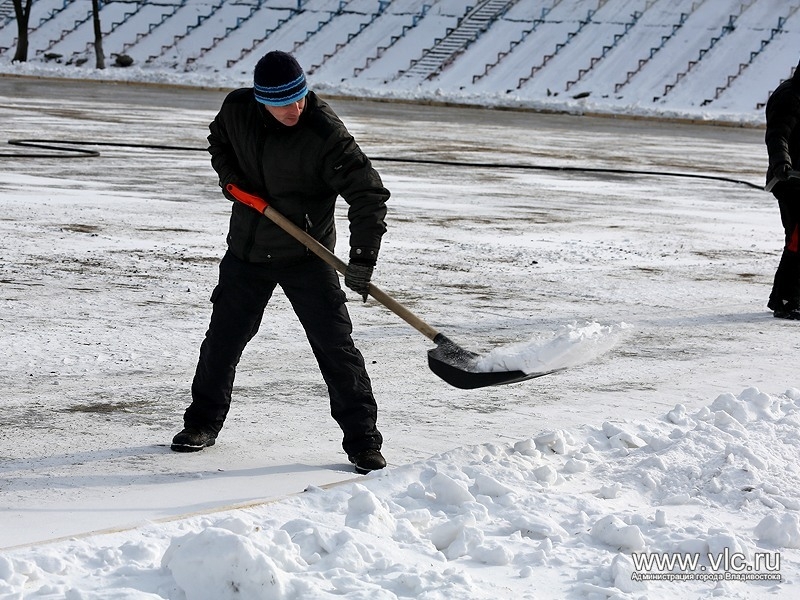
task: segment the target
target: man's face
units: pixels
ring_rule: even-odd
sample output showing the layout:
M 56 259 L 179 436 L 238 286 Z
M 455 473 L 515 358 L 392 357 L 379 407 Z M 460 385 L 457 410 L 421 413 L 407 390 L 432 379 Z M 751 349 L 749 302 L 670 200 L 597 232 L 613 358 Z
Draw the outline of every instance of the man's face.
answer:
M 289 128 L 297 124 L 306 104 L 306 99 L 302 98 L 301 100 L 284 106 L 273 106 L 265 105 L 266 110 L 278 121 Z

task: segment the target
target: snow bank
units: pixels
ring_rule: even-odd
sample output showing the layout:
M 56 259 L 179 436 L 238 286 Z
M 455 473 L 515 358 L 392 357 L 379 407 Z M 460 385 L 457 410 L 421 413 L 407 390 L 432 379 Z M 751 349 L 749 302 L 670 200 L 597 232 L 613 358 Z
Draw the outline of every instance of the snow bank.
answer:
M 490 444 L 459 449 L 410 465 L 381 472 L 327 489 L 315 488 L 281 502 L 142 528 L 135 531 L 70 541 L 11 552 L 0 558 L 0 592 L 6 598 L 152 598 L 199 600 L 333 598 L 440 598 L 643 597 L 693 598 L 706 593 L 722 597 L 771 595 L 796 579 L 800 530 L 796 492 L 800 443 L 800 390 L 792 389 L 777 397 L 750 387 L 737 396 L 725 393 L 692 415 L 680 404 L 659 419 L 643 422 L 604 423 L 574 431 L 556 431 L 508 445 Z M 684 563 L 658 563 L 672 555 Z

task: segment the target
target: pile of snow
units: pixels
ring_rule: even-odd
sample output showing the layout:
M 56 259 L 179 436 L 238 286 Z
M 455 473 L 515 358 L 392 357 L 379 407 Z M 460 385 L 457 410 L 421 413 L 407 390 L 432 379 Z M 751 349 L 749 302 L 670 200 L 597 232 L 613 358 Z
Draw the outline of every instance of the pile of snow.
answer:
M 167 598 L 176 600 L 257 598 L 281 600 L 319 598 L 615 598 L 780 597 L 782 585 L 797 582 L 800 534 L 796 493 L 800 471 L 800 389 L 773 397 L 750 387 L 739 395 L 725 394 L 692 415 L 681 405 L 652 421 L 600 425 L 571 431 L 557 430 L 509 445 L 490 444 L 463 448 L 326 489 L 314 488 L 284 501 L 143 527 L 138 530 L 85 538 L 7 552 L 0 559 L 0 591 L 4 598 L 132 599 Z

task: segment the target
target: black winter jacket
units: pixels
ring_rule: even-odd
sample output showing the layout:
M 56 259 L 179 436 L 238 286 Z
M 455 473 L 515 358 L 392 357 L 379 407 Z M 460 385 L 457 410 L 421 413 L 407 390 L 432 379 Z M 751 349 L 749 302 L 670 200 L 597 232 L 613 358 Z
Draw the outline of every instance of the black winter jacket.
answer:
M 332 109 L 311 91 L 306 97 L 306 105 L 298 123 L 290 128 L 276 121 L 255 99 L 252 87 L 230 92 L 210 127 L 209 146 L 212 166 L 219 176 L 219 183 L 227 199 L 234 200 L 225 189 L 232 182 L 242 189 L 265 198 L 271 206 L 333 251 L 336 239 L 334 209 L 337 196 L 341 195 L 349 206 L 351 260 L 374 263 L 385 231 L 386 202 L 390 194 L 367 158 Z M 251 208 L 234 201 L 227 240 L 230 251 L 245 262 L 261 262 L 300 257 L 308 252 L 303 246 L 268 219 Z
M 780 84 L 770 96 L 765 109 L 766 117 L 766 129 L 765 140 L 768 152 L 769 162 L 766 179 L 768 184 L 772 179 L 775 167 L 783 163 L 789 163 L 795 170 L 800 169 L 800 64 L 790 79 Z M 773 189 L 775 196 L 783 193 L 797 193 L 800 189 L 800 183 L 796 180 L 791 180 L 777 183 Z

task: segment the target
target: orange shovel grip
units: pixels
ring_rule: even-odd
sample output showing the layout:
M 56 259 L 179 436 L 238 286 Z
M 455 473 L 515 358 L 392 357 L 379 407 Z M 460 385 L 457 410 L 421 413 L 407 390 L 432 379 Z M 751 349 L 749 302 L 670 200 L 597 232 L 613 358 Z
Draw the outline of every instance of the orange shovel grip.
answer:
M 239 188 L 234 184 L 226 184 L 227 191 L 237 200 L 261 213 L 263 213 L 269 205 L 263 198 L 247 192 Z

